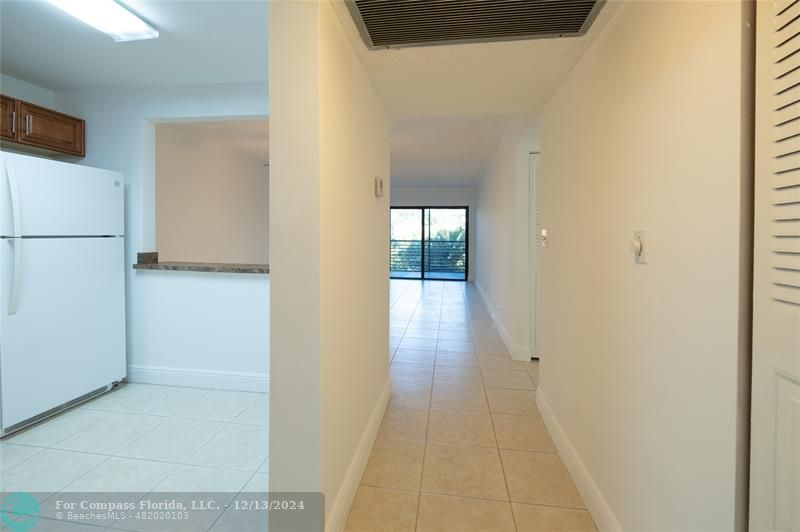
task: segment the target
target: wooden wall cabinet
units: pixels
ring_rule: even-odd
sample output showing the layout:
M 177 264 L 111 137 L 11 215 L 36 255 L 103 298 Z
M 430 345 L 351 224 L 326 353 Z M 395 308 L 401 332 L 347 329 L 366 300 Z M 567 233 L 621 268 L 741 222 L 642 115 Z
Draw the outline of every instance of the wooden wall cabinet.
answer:
M 80 119 L 20 100 L 16 100 L 5 96 L 0 96 L 0 138 L 20 145 L 50 152 L 61 153 L 85 157 L 85 121 Z
M 15 140 L 16 138 L 16 100 L 0 95 L 0 138 L 4 139 Z

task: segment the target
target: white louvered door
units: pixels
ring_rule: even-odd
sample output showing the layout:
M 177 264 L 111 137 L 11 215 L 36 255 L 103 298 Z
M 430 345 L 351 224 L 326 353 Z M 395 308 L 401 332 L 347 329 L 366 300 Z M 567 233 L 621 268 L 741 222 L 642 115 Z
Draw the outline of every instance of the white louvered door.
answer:
M 800 0 L 762 0 L 757 3 L 755 204 L 753 367 L 750 487 L 750 530 L 800 531 Z

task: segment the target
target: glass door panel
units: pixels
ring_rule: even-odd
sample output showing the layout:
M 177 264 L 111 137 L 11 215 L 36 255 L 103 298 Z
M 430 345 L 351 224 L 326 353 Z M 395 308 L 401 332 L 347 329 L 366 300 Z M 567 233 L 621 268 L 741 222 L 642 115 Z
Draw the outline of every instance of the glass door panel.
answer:
M 467 264 L 467 208 L 424 208 L 424 278 L 428 279 L 449 280 L 466 280 L 468 275 Z
M 390 271 L 390 277 L 397 278 L 422 279 L 423 248 L 422 244 L 423 210 L 418 208 L 391 208 Z

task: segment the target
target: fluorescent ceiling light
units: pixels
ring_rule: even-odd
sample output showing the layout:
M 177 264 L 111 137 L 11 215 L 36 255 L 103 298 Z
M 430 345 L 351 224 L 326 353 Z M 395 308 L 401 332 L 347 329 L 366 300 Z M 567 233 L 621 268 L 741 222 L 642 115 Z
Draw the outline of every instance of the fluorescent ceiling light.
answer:
M 110 36 L 117 42 L 159 38 L 159 32 L 147 22 L 124 6 L 114 0 L 48 0 L 53 4 L 81 21 Z

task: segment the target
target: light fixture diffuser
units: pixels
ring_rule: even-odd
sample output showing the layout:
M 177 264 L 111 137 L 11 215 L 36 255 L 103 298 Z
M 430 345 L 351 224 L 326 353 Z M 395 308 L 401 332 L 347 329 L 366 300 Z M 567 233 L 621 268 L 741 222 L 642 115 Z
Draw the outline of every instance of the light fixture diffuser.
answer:
M 159 38 L 159 32 L 146 21 L 123 5 L 113 0 L 49 0 L 49 2 L 81 21 L 110 36 L 117 42 L 121 42 Z

